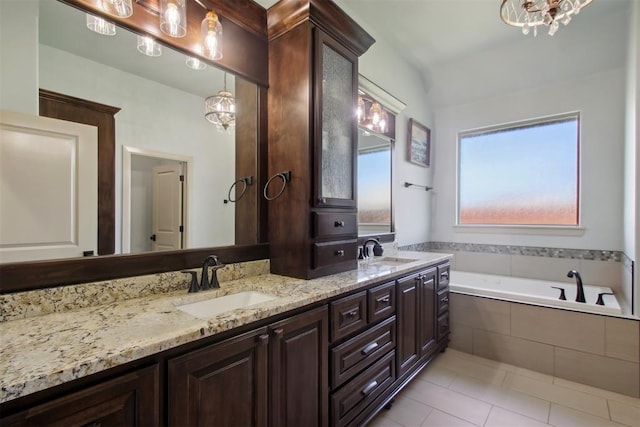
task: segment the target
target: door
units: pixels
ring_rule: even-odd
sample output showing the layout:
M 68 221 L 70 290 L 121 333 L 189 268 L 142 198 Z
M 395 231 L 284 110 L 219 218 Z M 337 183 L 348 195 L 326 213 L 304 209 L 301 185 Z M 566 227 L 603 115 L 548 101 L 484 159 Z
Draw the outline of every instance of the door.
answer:
M 437 270 L 435 268 L 428 270 L 422 274 L 419 284 L 420 306 L 420 318 L 419 329 L 421 357 L 428 356 L 436 346 L 435 325 L 436 318 L 435 307 L 435 295 Z
M 0 192 L 2 196 L 0 207 L 0 262 L 8 262 L 75 257 L 97 253 L 97 127 L 3 110 L 0 114 Z
M 397 296 L 398 348 L 397 347 L 398 364 L 398 378 L 415 365 L 418 361 L 420 349 L 418 342 L 419 300 L 419 290 L 418 286 L 420 279 L 420 275 L 411 275 L 397 281 Z
M 157 166 L 153 168 L 152 207 L 152 233 L 151 238 L 153 251 L 162 250 L 182 249 L 183 180 L 182 167 L 180 163 Z

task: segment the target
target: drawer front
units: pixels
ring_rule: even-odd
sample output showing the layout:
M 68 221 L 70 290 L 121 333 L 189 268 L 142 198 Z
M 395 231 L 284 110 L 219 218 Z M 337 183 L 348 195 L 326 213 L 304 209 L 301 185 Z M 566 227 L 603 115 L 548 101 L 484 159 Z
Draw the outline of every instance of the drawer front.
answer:
M 396 347 L 396 327 L 395 316 L 382 323 L 336 347 L 331 350 L 332 374 L 332 388 L 337 388 L 380 357 Z
M 439 342 L 449 334 L 449 313 L 445 313 L 437 318 L 437 336 L 436 338 L 438 342 Z
M 367 325 L 366 314 L 367 314 L 366 305 L 366 290 L 355 294 L 335 301 L 330 304 L 331 316 L 331 341 L 339 339 L 363 328 Z
M 314 268 L 318 268 L 340 263 L 354 261 L 357 257 L 357 240 L 347 240 L 345 241 L 322 243 L 317 243 L 313 245 L 314 249 Z
M 369 315 L 368 319 L 369 323 L 374 323 L 395 314 L 396 308 L 395 282 L 390 282 L 373 288 L 368 291 L 368 309 Z
M 447 263 L 443 265 L 437 267 L 438 273 L 438 289 L 442 289 L 448 286 L 449 285 L 450 267 L 450 263 Z
M 438 315 L 442 314 L 447 311 L 448 311 L 449 305 L 449 290 L 450 289 L 446 288 L 437 292 L 437 311 Z
M 384 391 L 395 379 L 395 352 L 392 351 L 352 380 L 339 390 L 332 395 L 332 417 L 334 421 L 334 425 L 342 426 L 346 425 L 372 401 Z
M 353 236 L 357 235 L 357 214 L 353 212 L 349 213 L 338 213 L 314 212 L 313 215 L 314 226 L 313 224 L 314 233 L 314 237 L 319 238 L 345 236 Z

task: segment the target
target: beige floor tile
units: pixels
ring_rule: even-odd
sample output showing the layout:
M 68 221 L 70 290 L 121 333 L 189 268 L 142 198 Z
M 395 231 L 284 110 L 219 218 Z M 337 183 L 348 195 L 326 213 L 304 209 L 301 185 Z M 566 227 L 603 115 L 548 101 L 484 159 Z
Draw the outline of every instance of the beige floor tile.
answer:
M 374 420 L 367 426 L 371 427 L 408 427 L 398 423 L 391 419 L 386 411 L 383 410 L 382 412 L 378 414 Z
M 428 366 L 418 377 L 417 379 L 434 383 L 443 387 L 449 387 L 458 374 L 454 371 L 446 367 L 443 363 L 439 363 L 439 359 L 436 359 L 436 361 Z
M 491 408 L 491 405 L 469 397 L 451 390 L 425 381 L 414 381 L 414 383 L 406 389 L 406 396 L 424 404 L 479 426 L 484 424 Z
M 622 427 L 623 424 L 616 423 L 609 420 L 556 404 L 552 404 L 550 414 L 549 424 L 558 427 Z
M 497 407 L 493 407 L 486 422 L 484 427 L 544 427 L 549 425 L 545 422 L 541 422 L 507 410 Z
M 491 363 L 487 363 L 487 359 L 477 357 L 460 352 L 450 354 L 449 350 L 445 353 L 448 357 L 441 357 L 438 361 L 441 366 L 454 372 L 460 374 L 470 377 L 476 378 L 498 385 L 503 384 L 507 371 L 500 369 L 498 362 Z
M 609 413 L 606 399 L 576 390 L 571 389 L 524 377 L 510 374 L 505 383 L 505 385 L 517 391 L 571 408 L 576 410 L 581 411 L 597 416 L 608 419 Z
M 553 377 L 553 383 L 559 386 L 569 388 L 605 398 L 609 400 L 614 400 L 635 407 L 640 408 L 640 398 L 636 398 L 626 395 L 579 383 L 556 377 Z
M 546 423 L 548 419 L 550 402 L 507 388 L 490 384 L 477 379 L 462 376 L 458 376 L 451 385 L 450 389 L 460 393 L 520 414 L 529 418 L 535 419 Z
M 545 374 L 521 367 L 500 361 L 490 359 L 476 355 L 471 354 L 468 352 L 453 350 L 453 356 L 476 363 L 488 366 L 494 369 L 513 373 L 551 383 L 553 383 L 554 376 Z M 449 348 L 446 352 L 450 352 Z
M 420 426 L 433 409 L 431 407 L 405 396 L 400 396 L 393 404 L 390 410 L 386 411 L 386 417 L 395 422 L 406 427 L 413 426 Z
M 461 419 L 440 411 L 438 410 L 433 410 L 429 416 L 424 422 L 421 426 L 428 427 L 475 427 L 475 425 Z
M 615 400 L 609 400 L 610 417 L 613 421 L 630 426 L 635 427 L 640 427 L 640 406 L 629 405 Z

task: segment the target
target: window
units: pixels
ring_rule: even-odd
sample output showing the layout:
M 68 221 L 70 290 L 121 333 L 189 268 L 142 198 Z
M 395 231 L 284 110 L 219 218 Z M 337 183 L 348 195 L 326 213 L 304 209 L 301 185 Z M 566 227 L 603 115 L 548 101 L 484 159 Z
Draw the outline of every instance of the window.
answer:
M 543 119 L 459 133 L 458 224 L 566 226 L 578 226 L 579 217 L 579 113 L 574 113 Z

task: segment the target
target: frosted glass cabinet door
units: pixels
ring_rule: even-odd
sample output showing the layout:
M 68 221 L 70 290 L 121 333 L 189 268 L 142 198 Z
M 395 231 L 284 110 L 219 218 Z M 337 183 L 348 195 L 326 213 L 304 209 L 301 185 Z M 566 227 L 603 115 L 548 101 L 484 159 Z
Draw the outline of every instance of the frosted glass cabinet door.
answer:
M 357 77 L 357 65 L 356 58 L 318 30 L 317 53 L 319 57 L 319 73 L 321 77 L 316 81 L 317 98 L 321 103 L 318 126 L 320 133 L 316 139 L 316 174 L 316 206 L 356 207 L 355 173 L 356 145 L 356 125 L 355 116 Z

